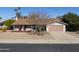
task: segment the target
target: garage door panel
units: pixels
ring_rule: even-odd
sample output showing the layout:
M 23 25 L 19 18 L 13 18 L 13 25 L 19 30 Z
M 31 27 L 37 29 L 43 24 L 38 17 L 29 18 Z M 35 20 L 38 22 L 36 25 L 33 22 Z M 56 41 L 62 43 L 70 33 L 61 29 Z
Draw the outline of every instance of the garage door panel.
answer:
M 48 26 L 49 31 L 63 31 L 63 26 L 59 25 L 51 25 L 53 26 Z

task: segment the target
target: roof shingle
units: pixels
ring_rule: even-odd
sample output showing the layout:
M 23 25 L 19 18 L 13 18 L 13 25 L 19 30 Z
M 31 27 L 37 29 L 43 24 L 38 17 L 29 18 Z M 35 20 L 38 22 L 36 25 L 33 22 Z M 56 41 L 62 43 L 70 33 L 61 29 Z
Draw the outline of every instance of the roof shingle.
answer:
M 19 19 L 15 21 L 12 25 L 36 25 L 36 24 L 40 25 L 44 25 L 49 24 L 55 22 L 59 22 L 59 19 L 51 18 L 52 19 L 43 20 L 31 19 L 27 19 L 29 18 L 25 19 Z

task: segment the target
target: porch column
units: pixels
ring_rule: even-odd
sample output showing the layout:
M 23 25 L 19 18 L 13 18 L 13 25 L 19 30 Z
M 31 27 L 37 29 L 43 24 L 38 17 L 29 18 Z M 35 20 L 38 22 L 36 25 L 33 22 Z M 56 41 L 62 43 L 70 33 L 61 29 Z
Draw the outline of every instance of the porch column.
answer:
M 24 31 L 24 24 L 22 27 L 22 31 Z
M 13 30 L 15 30 L 15 26 L 13 26 Z
M 64 24 L 63 26 L 63 30 L 65 33 L 66 29 L 66 26 Z
M 46 31 L 49 32 L 49 28 L 48 27 L 50 26 L 46 25 Z
M 32 24 L 31 26 L 31 30 L 33 28 Z

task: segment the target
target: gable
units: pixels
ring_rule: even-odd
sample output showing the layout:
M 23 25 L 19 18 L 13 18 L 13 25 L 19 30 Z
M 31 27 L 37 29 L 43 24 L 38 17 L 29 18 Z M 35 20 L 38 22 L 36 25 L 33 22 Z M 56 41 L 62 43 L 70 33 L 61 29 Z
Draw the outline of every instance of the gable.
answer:
M 57 23 L 59 22 L 55 22 L 47 25 L 63 25 L 65 24 Z

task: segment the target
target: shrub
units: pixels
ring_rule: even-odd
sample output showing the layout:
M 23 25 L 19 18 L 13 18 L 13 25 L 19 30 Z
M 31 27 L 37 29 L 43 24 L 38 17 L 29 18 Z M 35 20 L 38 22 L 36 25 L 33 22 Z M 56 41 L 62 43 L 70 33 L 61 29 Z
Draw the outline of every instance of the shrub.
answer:
M 7 28 L 5 27 L 1 29 L 3 32 L 6 32 Z

